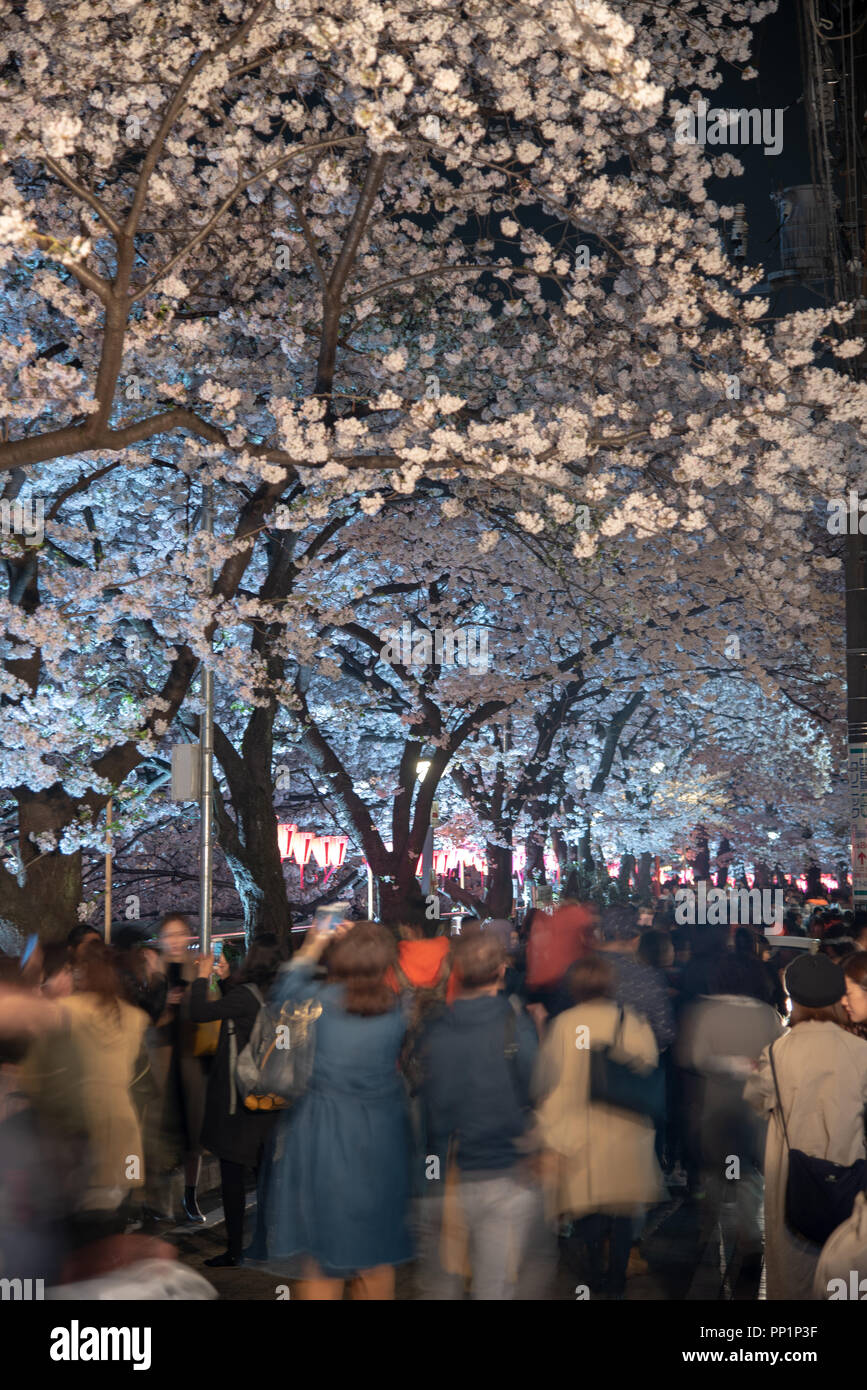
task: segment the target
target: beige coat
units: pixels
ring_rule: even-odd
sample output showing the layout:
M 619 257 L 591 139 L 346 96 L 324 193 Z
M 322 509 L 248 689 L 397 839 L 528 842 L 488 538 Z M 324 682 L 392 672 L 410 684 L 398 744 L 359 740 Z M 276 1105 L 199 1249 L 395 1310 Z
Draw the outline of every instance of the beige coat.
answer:
M 795 1025 L 774 1046 L 774 1059 L 791 1147 L 848 1166 L 865 1155 L 864 1113 L 867 1102 L 867 1043 L 832 1022 L 809 1021 Z M 810 1300 L 820 1248 L 793 1235 L 785 1224 L 785 1196 L 788 1171 L 788 1157 L 766 1048 L 762 1054 L 757 1072 L 747 1081 L 744 1096 L 759 1112 L 769 1114 L 765 1154 L 765 1250 L 768 1300 Z
M 74 994 L 62 1002 L 65 1030 L 40 1036 L 30 1050 L 22 1069 L 22 1085 L 33 1097 L 37 1107 L 69 1133 L 81 1135 L 87 1142 L 87 1168 L 80 1206 L 110 1209 L 118 1205 L 129 1188 L 142 1185 L 144 1174 L 142 1135 L 130 1092 L 148 1020 L 144 1012 L 118 1000 L 118 1012 L 102 1007 L 96 995 Z
M 618 1019 L 617 1005 L 601 998 L 575 1007 L 554 1018 L 539 1052 L 536 1077 L 537 1111 L 542 1140 L 554 1157 L 548 1172 L 550 1213 L 579 1216 L 596 1211 L 625 1215 L 661 1199 L 664 1191 L 654 1149 L 655 1131 L 651 1121 L 640 1115 L 590 1101 L 590 1051 L 575 1043 L 587 1040 L 594 1047 L 613 1043 Z M 658 1062 L 657 1046 L 649 1024 L 626 1008 L 620 1047 L 613 1058 L 648 1073 Z

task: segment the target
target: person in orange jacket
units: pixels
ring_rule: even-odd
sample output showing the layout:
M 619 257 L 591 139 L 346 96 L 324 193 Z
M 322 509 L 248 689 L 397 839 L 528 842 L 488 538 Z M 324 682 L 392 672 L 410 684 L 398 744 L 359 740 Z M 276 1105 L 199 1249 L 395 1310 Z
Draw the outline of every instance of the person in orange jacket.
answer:
M 400 938 L 398 949 L 399 962 L 397 971 L 390 969 L 386 976 L 387 983 L 396 991 L 409 988 L 436 989 L 444 988 L 444 998 L 449 1004 L 456 997 L 457 984 L 451 965 L 451 943 L 449 938 L 441 934 L 442 922 L 437 918 L 428 919 L 425 899 L 419 895 L 410 901 L 404 913 L 405 919 L 399 926 Z

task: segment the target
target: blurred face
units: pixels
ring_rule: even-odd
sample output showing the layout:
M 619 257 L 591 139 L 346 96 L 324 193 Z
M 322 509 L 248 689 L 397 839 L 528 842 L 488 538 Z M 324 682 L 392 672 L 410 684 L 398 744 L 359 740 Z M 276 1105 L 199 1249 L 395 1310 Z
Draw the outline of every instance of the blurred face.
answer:
M 73 971 L 71 965 L 66 965 L 42 984 L 42 993 L 51 998 L 61 998 L 69 996 L 73 991 Z
M 185 924 L 177 919 L 170 919 L 163 928 L 160 934 L 160 949 L 168 961 L 180 962 L 185 959 L 191 939 Z
M 862 1023 L 867 1021 L 867 989 L 847 976 L 846 985 L 846 993 L 843 1002 L 852 1023 Z

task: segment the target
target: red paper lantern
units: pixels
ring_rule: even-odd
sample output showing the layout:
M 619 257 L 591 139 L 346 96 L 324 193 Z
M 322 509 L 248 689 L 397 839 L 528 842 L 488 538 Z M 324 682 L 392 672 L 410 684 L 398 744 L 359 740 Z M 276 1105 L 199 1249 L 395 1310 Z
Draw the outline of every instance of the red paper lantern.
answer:
M 293 837 L 297 829 L 296 824 L 278 824 L 277 830 L 278 846 L 281 859 L 287 858 L 290 856 Z

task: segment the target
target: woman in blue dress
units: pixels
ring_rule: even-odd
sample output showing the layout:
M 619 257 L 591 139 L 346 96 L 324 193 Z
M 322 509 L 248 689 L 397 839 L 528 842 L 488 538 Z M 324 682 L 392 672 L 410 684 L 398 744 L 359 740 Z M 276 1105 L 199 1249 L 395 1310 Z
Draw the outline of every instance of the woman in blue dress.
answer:
M 343 924 L 333 933 L 311 930 L 301 950 L 279 974 L 271 997 L 274 1003 L 318 1001 L 322 1011 L 315 1023 L 315 1056 L 309 1088 L 278 1125 L 269 1177 L 267 1211 L 269 1253 L 278 1259 L 297 1258 L 298 1296 L 304 1299 L 341 1299 L 348 1278 L 353 1298 L 390 1300 L 394 1295 L 394 1266 L 413 1257 L 408 1221 L 410 1157 L 410 1130 L 404 1084 L 397 1065 L 406 1026 L 404 1011 L 384 977 L 397 960 L 396 940 L 385 927 L 367 921 Z M 328 971 L 324 981 L 315 977 L 322 957 Z

